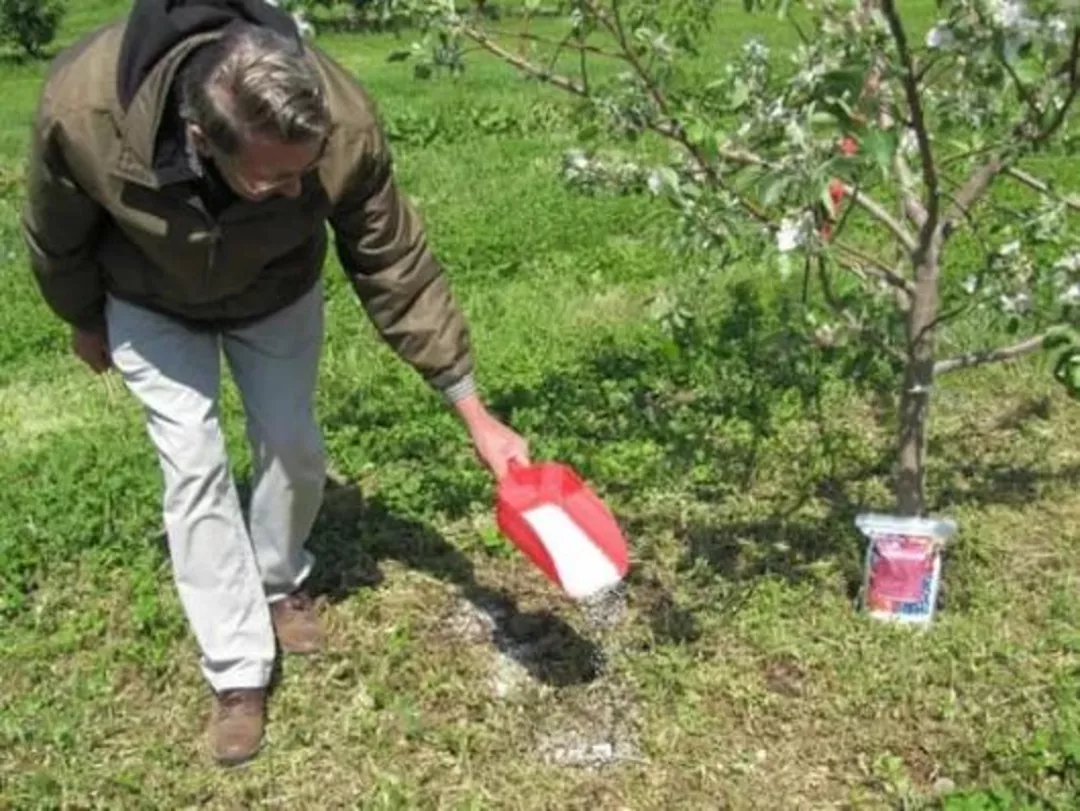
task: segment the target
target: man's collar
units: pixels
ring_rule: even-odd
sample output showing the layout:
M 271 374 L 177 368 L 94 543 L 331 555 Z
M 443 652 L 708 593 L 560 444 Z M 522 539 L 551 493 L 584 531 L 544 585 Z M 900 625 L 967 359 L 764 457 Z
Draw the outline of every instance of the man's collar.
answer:
M 121 141 L 118 152 L 113 161 L 112 171 L 123 178 L 154 188 L 170 183 L 201 177 L 202 167 L 187 141 L 186 130 L 176 108 L 174 86 L 177 72 L 183 62 L 195 49 L 222 36 L 218 31 L 190 37 L 169 52 L 154 68 L 140 86 L 121 122 Z

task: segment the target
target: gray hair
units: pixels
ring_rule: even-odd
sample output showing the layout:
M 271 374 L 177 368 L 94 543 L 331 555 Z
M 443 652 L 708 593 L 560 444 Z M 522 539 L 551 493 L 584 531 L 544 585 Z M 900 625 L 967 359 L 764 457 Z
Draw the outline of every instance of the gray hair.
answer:
M 197 50 L 179 77 L 181 112 L 184 119 L 199 126 L 212 145 L 226 154 L 233 155 L 253 136 L 273 139 L 289 144 L 308 143 L 326 138 L 331 127 L 328 103 L 319 72 L 307 56 L 301 43 L 265 28 L 244 25 Z

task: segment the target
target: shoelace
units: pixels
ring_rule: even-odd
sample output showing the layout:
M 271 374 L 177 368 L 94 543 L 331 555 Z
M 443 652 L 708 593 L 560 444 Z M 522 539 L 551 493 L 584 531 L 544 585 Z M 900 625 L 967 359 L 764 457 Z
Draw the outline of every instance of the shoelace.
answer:
M 257 712 L 257 703 L 254 696 L 241 691 L 227 691 L 222 693 L 219 700 L 223 715 L 230 715 L 239 712 L 247 711 L 249 713 L 253 713 Z

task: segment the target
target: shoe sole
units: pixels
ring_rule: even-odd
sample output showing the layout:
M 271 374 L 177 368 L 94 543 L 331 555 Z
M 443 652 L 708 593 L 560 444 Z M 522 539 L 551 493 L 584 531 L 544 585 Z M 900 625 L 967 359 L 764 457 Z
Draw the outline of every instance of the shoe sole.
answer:
M 219 756 L 211 752 L 211 757 L 218 766 L 224 769 L 230 770 L 240 768 L 249 765 L 262 753 L 265 742 L 265 732 L 255 749 L 250 753 L 237 757 L 232 758 Z

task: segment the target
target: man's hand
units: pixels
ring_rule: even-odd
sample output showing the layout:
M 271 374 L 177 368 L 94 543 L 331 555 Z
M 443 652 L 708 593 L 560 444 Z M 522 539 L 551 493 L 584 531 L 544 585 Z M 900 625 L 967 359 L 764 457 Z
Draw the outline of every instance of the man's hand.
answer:
M 529 462 L 527 442 L 519 435 L 502 423 L 487 411 L 476 395 L 470 395 L 454 405 L 465 424 L 479 458 L 491 471 L 497 480 L 501 480 L 507 473 L 511 462 L 515 461 L 526 466 Z
M 103 331 L 74 328 L 72 334 L 72 348 L 75 354 L 82 360 L 96 373 L 102 373 L 108 370 L 112 366 L 107 337 Z

